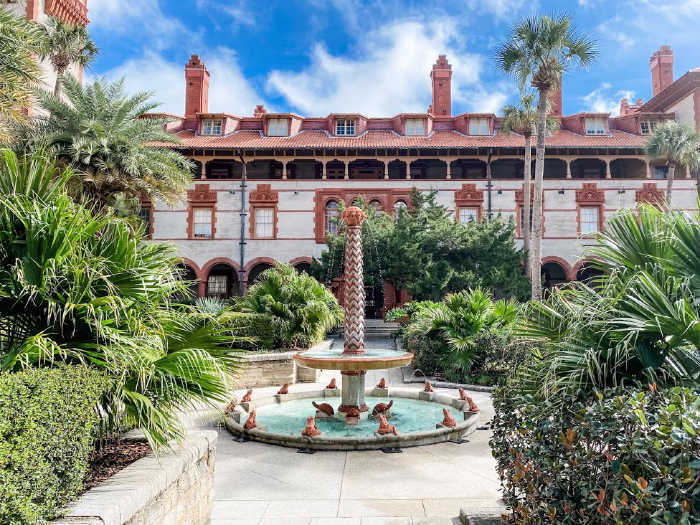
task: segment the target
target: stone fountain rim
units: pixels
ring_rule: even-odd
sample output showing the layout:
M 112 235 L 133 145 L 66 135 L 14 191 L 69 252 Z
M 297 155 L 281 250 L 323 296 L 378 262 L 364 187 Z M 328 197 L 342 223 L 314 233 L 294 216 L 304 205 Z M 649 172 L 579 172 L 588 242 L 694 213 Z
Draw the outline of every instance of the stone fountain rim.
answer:
M 374 450 L 390 447 L 412 447 L 439 443 L 461 438 L 475 431 L 479 418 L 479 413 L 469 413 L 468 417 L 452 428 L 446 427 L 397 435 L 350 437 L 326 437 L 322 435 L 314 438 L 299 435 L 281 434 L 258 429 L 246 430 L 243 426 L 243 417 L 238 424 L 229 414 L 225 418 L 225 426 L 233 434 L 247 437 L 252 440 L 280 446 L 321 450 Z M 467 402 L 441 393 L 427 393 L 415 390 L 390 388 L 381 397 L 419 399 L 460 409 L 464 408 Z M 289 400 L 324 397 L 331 398 L 339 396 L 336 392 L 326 395 L 327 389 L 287 394 L 282 401 L 281 396 L 267 396 L 251 401 L 256 406 L 264 406 Z M 367 396 L 377 395 L 376 388 L 366 389 Z
M 310 368 L 328 370 L 352 371 L 375 370 L 393 368 L 398 368 L 410 364 L 413 360 L 414 354 L 409 352 L 403 353 L 396 352 L 399 355 L 388 357 L 364 357 L 360 356 L 350 357 L 320 357 L 308 356 L 303 353 L 298 353 L 294 354 L 293 358 L 302 365 Z

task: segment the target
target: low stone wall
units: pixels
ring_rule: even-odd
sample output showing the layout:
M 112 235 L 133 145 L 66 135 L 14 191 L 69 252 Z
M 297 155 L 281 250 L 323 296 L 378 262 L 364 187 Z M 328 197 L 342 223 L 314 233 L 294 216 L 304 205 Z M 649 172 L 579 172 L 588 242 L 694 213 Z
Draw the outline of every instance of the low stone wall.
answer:
M 247 353 L 244 358 L 247 363 L 243 368 L 236 382 L 238 389 L 282 385 L 286 383 L 293 384 L 297 382 L 316 382 L 321 371 L 297 365 L 293 357 L 299 351 L 290 351 L 288 352 L 260 353 Z M 325 340 L 311 348 L 314 349 L 328 349 L 332 344 L 332 340 Z
M 88 491 L 68 507 L 65 517 L 51 522 L 54 525 L 148 525 L 152 524 L 175 525 L 205 525 L 209 522 L 213 499 L 213 480 L 217 433 L 213 431 L 196 431 L 188 434 L 182 444 L 171 450 L 163 450 L 157 457 L 150 455 L 133 463 L 100 485 Z

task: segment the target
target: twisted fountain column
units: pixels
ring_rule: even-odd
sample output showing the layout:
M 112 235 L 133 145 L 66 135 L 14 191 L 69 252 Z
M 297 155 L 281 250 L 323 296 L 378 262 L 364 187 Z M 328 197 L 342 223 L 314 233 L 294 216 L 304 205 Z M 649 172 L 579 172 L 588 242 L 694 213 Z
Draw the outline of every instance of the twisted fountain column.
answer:
M 363 256 L 361 232 L 361 227 L 366 217 L 365 213 L 358 207 L 352 206 L 344 210 L 341 217 L 346 226 L 344 307 L 345 311 L 344 328 L 344 349 L 343 354 L 355 356 L 365 354 L 364 335 L 365 295 L 363 273 Z M 342 403 L 338 410 L 345 413 L 349 408 L 354 407 L 362 411 L 369 410 L 364 401 L 365 381 L 366 370 L 343 371 L 342 392 Z

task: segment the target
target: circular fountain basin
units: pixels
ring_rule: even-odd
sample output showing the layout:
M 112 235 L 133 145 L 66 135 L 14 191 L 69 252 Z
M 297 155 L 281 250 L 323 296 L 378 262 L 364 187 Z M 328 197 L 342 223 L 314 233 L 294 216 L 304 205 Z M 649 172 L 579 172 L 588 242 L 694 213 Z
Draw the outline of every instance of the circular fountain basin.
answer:
M 389 349 L 367 349 L 365 353 L 359 355 L 343 354 L 343 348 L 331 349 L 314 349 L 294 355 L 294 359 L 304 366 L 316 369 L 350 371 L 372 370 L 394 368 L 409 365 L 413 359 L 413 353 L 407 353 Z
M 459 439 L 477 429 L 478 414 L 466 412 L 467 407 L 464 401 L 442 394 L 419 392 L 415 390 L 391 389 L 383 391 L 379 398 L 377 388 L 366 391 L 366 401 L 371 410 L 376 403 L 394 401 L 388 423 L 397 427 L 399 435 L 374 435 L 380 423 L 365 412 L 357 425 L 349 425 L 337 414 L 330 418 L 316 418 L 316 426 L 323 434 L 314 438 L 301 436 L 307 417 L 317 415 L 311 401 L 329 403 L 336 408 L 340 401 L 335 392 L 324 390 L 253 399 L 252 406 L 256 411 L 257 428 L 248 431 L 242 428 L 249 414 L 241 407 L 236 407 L 238 413 L 235 417 L 227 416 L 225 425 L 233 433 L 258 441 L 282 446 L 326 450 L 366 450 L 390 447 L 407 447 L 424 445 Z M 457 422 L 457 426 L 452 428 L 439 425 L 443 419 L 443 407 L 447 409 Z

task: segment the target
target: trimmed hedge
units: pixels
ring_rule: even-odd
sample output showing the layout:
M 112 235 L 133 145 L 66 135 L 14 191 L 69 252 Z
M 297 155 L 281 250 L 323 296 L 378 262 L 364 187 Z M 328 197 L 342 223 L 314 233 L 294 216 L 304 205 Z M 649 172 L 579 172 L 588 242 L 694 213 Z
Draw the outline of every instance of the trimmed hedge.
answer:
M 98 421 L 96 404 L 108 386 L 108 380 L 97 371 L 83 367 L 59 365 L 49 369 L 30 369 L 14 373 L 0 373 L 0 523 L 25 524 L 38 524 L 55 517 L 61 508 L 80 493 L 88 466 L 88 457 L 94 446 Z
M 609 389 L 585 399 L 555 403 L 551 400 L 536 400 L 529 396 L 514 394 L 512 388 L 500 388 L 495 391 L 492 446 L 503 488 L 503 497 L 511 512 L 508 517 L 511 523 L 526 524 L 544 523 L 591 524 L 700 524 L 700 395 L 687 388 L 676 387 L 661 391 L 652 385 L 651 389 Z

